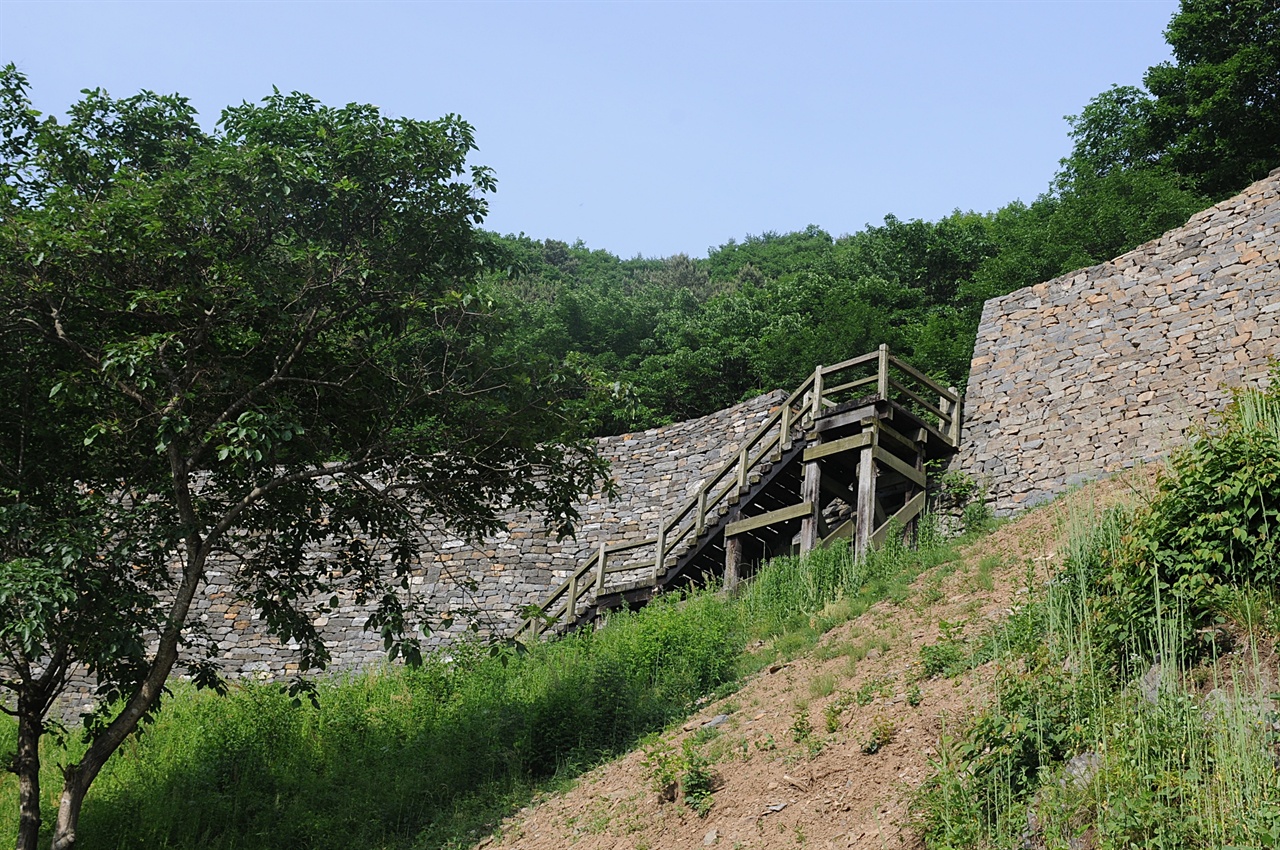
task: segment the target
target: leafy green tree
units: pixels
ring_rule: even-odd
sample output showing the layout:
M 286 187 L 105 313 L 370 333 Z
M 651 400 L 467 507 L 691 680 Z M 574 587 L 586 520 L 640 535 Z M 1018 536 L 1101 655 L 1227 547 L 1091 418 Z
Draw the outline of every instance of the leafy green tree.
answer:
M 24 77 L 11 66 L 0 72 L 0 609 L 0 686 L 11 693 L 19 728 L 20 850 L 35 848 L 41 831 L 38 747 L 52 703 L 74 668 L 85 666 L 98 680 L 101 708 L 87 725 L 84 757 L 66 768 L 52 847 L 73 847 L 84 795 L 108 758 L 158 706 L 166 681 L 181 659 L 199 683 L 217 686 L 212 645 L 188 619 L 213 557 L 235 559 L 234 587 L 280 638 L 299 643 L 303 668 L 322 666 L 329 657 L 311 619 L 341 587 L 375 608 L 368 627 L 382 634 L 391 656 L 419 657 L 415 629 L 429 627 L 428 612 L 397 591 L 414 562 L 415 516 L 426 511 L 467 535 L 498 529 L 500 506 L 543 506 L 558 532 L 572 529 L 574 500 L 601 480 L 603 469 L 563 416 L 564 373 L 504 356 L 511 325 L 480 284 L 493 244 L 478 231 L 494 181 L 487 168 L 467 166 L 473 129 L 454 115 L 430 122 L 386 118 L 370 106 L 327 107 L 302 94 L 282 95 L 224 110 L 216 132 L 203 131 L 186 99 L 145 93 L 120 100 L 90 90 L 62 124 L 31 109 Z M 336 562 L 307 557 L 321 543 L 343 554 Z
M 709 252 L 708 263 L 710 279 L 714 281 L 733 281 L 744 266 L 748 265 L 767 278 L 777 278 L 787 273 L 803 270 L 821 270 L 830 255 L 833 241 L 830 235 L 816 225 L 809 225 L 805 230 L 786 234 L 767 232 L 758 236 L 749 235 L 740 243 L 733 239 Z
M 1184 0 L 1165 33 L 1176 61 L 1150 67 L 1143 81 L 1155 100 L 1147 122 L 1152 146 L 1166 165 L 1191 178 L 1198 189 L 1215 198 L 1228 196 L 1280 165 L 1280 6 L 1273 0 Z
M 1074 151 L 1064 163 L 1064 176 L 1069 180 L 1106 177 L 1114 171 L 1158 167 L 1184 178 L 1185 187 L 1214 198 L 1227 197 L 1280 165 L 1280 7 L 1272 0 L 1183 0 L 1165 33 L 1176 59 L 1150 67 L 1144 75 L 1145 90 L 1131 86 L 1115 86 L 1094 98 L 1078 115 L 1069 117 Z
M 958 291 L 958 305 L 970 312 L 974 333 L 984 301 L 1117 256 L 1184 223 L 1193 214 L 1211 204 L 1210 198 L 1186 187 L 1186 181 L 1164 168 L 1117 168 L 1099 176 L 1081 172 L 1059 182 L 1054 192 L 1046 193 L 1029 205 L 1014 201 L 991 217 L 990 236 L 998 250 L 976 270 L 970 282 Z

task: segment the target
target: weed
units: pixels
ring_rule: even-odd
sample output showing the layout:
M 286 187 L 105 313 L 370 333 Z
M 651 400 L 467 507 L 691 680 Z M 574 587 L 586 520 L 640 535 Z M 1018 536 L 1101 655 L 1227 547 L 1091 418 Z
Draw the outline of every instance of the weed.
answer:
M 985 500 L 980 499 L 969 503 L 964 507 L 962 516 L 963 524 L 966 535 L 972 535 L 984 533 L 991 530 L 995 523 L 995 514 Z
M 896 734 L 896 726 L 891 719 L 880 717 L 874 722 L 869 737 L 862 746 L 862 753 L 869 755 L 879 752 L 883 747 L 892 742 Z
M 892 679 L 888 677 L 879 677 L 868 680 L 855 692 L 855 701 L 858 706 L 865 706 L 870 704 L 877 698 L 884 698 L 891 694 Z
M 975 589 L 985 591 L 992 591 L 994 586 L 993 572 L 1003 564 L 999 555 L 991 555 L 982 558 L 977 565 L 977 574 L 973 577 L 972 584 Z
M 692 739 L 685 739 L 682 748 L 683 761 L 680 782 L 686 805 L 700 817 L 706 817 L 713 803 L 714 777 L 708 762 Z
M 698 698 L 730 695 L 744 671 L 808 650 L 830 626 L 861 614 L 881 598 L 905 599 L 911 582 L 921 571 L 954 558 L 926 517 L 920 524 L 921 551 L 911 552 L 896 542 L 858 562 L 842 545 L 812 553 L 806 560 L 781 558 L 764 565 L 734 600 L 710 593 L 670 594 L 635 613 L 618 612 L 600 629 L 533 646 L 520 655 L 493 656 L 479 644 L 458 644 L 445 656 L 425 658 L 420 669 L 386 668 L 320 682 L 318 706 L 295 706 L 272 685 L 239 684 L 226 699 L 177 686 L 156 721 L 112 758 L 98 779 L 81 817 L 84 850 L 125 846 L 160 846 L 209 850 L 249 846 L 304 846 L 313 848 L 447 846 L 468 845 L 542 790 L 561 786 L 579 771 L 612 757 L 683 716 Z M 665 753 L 650 740 L 650 769 L 666 786 L 687 776 L 683 752 Z M 72 737 L 48 742 L 44 787 L 58 787 L 57 764 L 74 757 L 81 744 Z M 0 782 L 0 844 L 13 841 L 17 826 L 16 784 Z M 851 662 L 887 645 L 883 638 L 862 639 L 848 652 Z M 0 716 L 0 756 L 12 750 L 13 723 Z M 748 658 L 743 647 L 760 640 L 772 643 Z M 822 741 L 810 729 L 805 746 L 811 753 Z M 705 757 L 735 745 L 708 743 Z M 814 682 L 815 696 L 836 684 Z M 593 830 L 594 815 L 579 824 Z M 776 747 L 770 738 L 756 748 Z
M 809 685 L 809 693 L 811 697 L 818 699 L 826 697 L 834 692 L 837 682 L 837 677 L 831 673 L 825 673 L 819 675 L 812 680 Z
M 654 737 L 643 749 L 642 763 L 651 787 L 659 794 L 660 798 L 669 802 L 676 799 L 682 767 L 680 756 L 669 741 L 661 737 Z
M 706 815 L 713 803 L 714 775 L 710 768 L 710 761 L 701 750 L 701 742 L 695 735 L 684 740 L 678 751 L 666 739 L 654 738 L 644 748 L 643 764 L 651 787 L 658 792 L 660 799 L 666 802 L 672 802 L 682 795 L 685 804 L 701 817 Z
M 940 640 L 935 644 L 921 647 L 920 652 L 925 677 L 945 676 L 952 677 L 967 668 L 968 655 L 963 635 L 963 623 L 943 621 L 938 623 L 941 634 Z
M 812 654 L 817 660 L 824 661 L 839 657 L 849 655 L 853 650 L 853 645 L 846 641 L 834 641 L 818 645 Z
M 906 700 L 909 705 L 913 707 L 917 707 L 923 703 L 923 694 L 918 683 L 913 683 L 906 693 Z
M 995 701 L 940 744 L 933 777 L 922 785 L 916 800 L 920 831 L 929 847 L 1072 846 L 1178 848 L 1280 847 L 1280 795 L 1268 695 L 1255 684 L 1266 680 L 1256 649 L 1237 654 L 1234 668 L 1219 663 L 1218 617 L 1230 621 L 1253 642 L 1277 626 L 1271 589 L 1280 578 L 1280 501 L 1273 498 L 1280 471 L 1280 382 L 1265 392 L 1241 392 L 1216 428 L 1173 456 L 1155 498 L 1139 509 L 1117 508 L 1093 516 L 1071 515 L 1064 566 L 1042 586 L 1028 566 L 1029 599 L 1001 628 L 981 641 L 971 657 L 993 660 L 998 670 Z M 951 669 L 956 632 L 921 657 L 934 674 Z
M 828 703 L 824 708 L 824 727 L 827 733 L 831 734 L 839 730 L 841 723 L 841 717 L 844 707 L 839 700 Z
M 798 709 L 793 722 L 789 730 L 792 740 L 796 743 L 801 744 L 808 743 L 813 731 L 806 706 Z

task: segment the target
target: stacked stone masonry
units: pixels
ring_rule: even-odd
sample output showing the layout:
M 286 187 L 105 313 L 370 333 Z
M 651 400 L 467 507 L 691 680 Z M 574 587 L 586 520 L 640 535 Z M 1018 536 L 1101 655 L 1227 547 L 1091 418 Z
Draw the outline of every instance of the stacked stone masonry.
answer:
M 642 432 L 598 439 L 598 450 L 610 463 L 617 496 L 613 500 L 591 499 L 579 506 L 581 518 L 576 537 L 560 541 L 544 531 L 544 518 L 533 512 L 512 512 L 507 518 L 508 531 L 474 545 L 423 519 L 418 568 L 411 575 L 409 592 L 428 601 L 431 611 L 460 613 L 451 628 L 433 631 L 422 640 L 427 648 L 448 644 L 477 617 L 482 635 L 509 635 L 520 620 L 520 610 L 542 598 L 605 541 L 613 545 L 654 537 L 660 518 L 695 493 L 702 480 L 736 455 L 739 447 L 785 399 L 785 393 L 773 392 L 702 418 Z M 298 646 L 281 645 L 247 604 L 237 599 L 231 583 L 235 563 L 224 560 L 212 564 L 201 595 L 196 599 L 190 621 L 198 632 L 187 653 L 199 653 L 206 642 L 216 643 L 219 668 L 227 678 L 284 679 L 298 672 Z M 344 594 L 337 610 L 314 618 L 332 653 L 332 671 L 358 670 L 386 658 L 380 637 L 363 629 L 371 611 Z M 90 683 L 81 678 L 72 684 L 62 710 L 71 717 L 90 706 Z M 321 561 L 337 558 L 336 552 L 316 551 L 309 556 Z
M 1141 461 L 1158 458 L 1183 441 L 1188 429 L 1228 401 L 1231 387 L 1263 381 L 1280 351 L 1280 171 L 1241 194 L 1193 217 L 1187 225 L 1114 260 L 991 300 L 984 306 L 965 403 L 965 425 L 957 467 L 985 484 L 1001 515 L 1038 503 L 1074 485 Z M 427 599 L 435 611 L 478 612 L 482 633 L 510 634 L 524 607 L 538 600 L 604 541 L 613 545 L 653 537 L 660 517 L 695 492 L 701 481 L 726 461 L 785 397 L 777 391 L 697 420 L 597 441 L 601 454 L 611 461 L 617 499 L 585 501 L 577 538 L 559 542 L 542 531 L 542 518 L 529 512 L 510 514 L 506 532 L 475 546 L 424 520 L 419 561 L 409 592 Z M 216 643 L 222 671 L 229 677 L 284 678 L 297 670 L 297 647 L 282 646 L 231 589 L 232 562 L 214 563 L 192 616 L 199 643 Z M 347 596 L 337 610 L 315 620 L 330 645 L 334 670 L 359 670 L 385 657 L 379 639 L 363 629 L 370 612 Z M 76 682 L 62 710 L 71 715 L 87 705 L 88 682 Z M 446 645 L 469 620 L 463 615 L 451 628 L 433 632 L 423 641 L 428 647 Z M 334 559 L 336 553 L 317 551 L 315 559 Z
M 985 303 L 965 401 L 965 424 L 958 468 L 985 484 L 998 514 L 1005 515 L 1048 499 L 1070 487 L 1137 463 L 1160 458 L 1185 440 L 1189 428 L 1208 419 L 1229 400 L 1232 387 L 1266 382 L 1271 363 L 1280 355 L 1280 173 L 1279 169 L 1241 194 L 1194 216 L 1188 224 L 1109 262 L 1060 277 Z

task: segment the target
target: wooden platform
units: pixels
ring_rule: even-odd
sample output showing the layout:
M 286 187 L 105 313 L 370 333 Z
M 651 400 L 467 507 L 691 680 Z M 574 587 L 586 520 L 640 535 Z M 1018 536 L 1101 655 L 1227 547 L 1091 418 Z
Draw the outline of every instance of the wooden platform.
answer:
M 529 640 L 548 630 L 566 631 L 592 622 L 609 609 L 640 606 L 663 590 L 721 579 L 731 589 L 749 565 L 780 554 L 803 553 L 838 540 L 850 540 L 858 557 L 884 542 L 891 530 L 910 536 L 925 504 L 928 460 L 949 458 L 959 447 L 961 399 L 954 388 L 945 388 L 880 347 L 877 351 L 815 370 L 740 448 L 738 456 L 702 482 L 693 496 L 662 519 L 654 538 L 618 545 L 604 541 L 570 576 L 553 589 L 516 633 Z

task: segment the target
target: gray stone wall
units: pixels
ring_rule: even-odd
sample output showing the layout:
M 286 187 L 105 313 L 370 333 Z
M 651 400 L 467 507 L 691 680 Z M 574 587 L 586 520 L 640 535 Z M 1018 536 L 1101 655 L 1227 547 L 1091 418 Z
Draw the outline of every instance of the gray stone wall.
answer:
M 511 512 L 507 531 L 474 545 L 423 518 L 419 565 L 411 577 L 410 593 L 426 600 L 433 611 L 477 612 L 482 634 L 508 635 L 520 621 L 519 611 L 540 599 L 597 548 L 602 538 L 612 545 L 654 537 L 660 517 L 694 493 L 704 478 L 737 454 L 739 447 L 787 396 L 776 391 L 702 418 L 596 441 L 601 455 L 610 461 L 617 495 L 612 501 L 593 499 L 580 506 L 581 520 L 576 538 L 558 542 L 543 530 L 544 518 L 533 512 Z M 230 580 L 236 564 L 223 560 L 211 564 L 206 583 L 193 605 L 191 619 L 201 631 L 196 648 L 209 640 L 217 645 L 220 670 L 229 678 L 281 679 L 297 672 L 297 646 L 280 645 L 246 604 L 236 599 Z M 386 658 L 379 638 L 363 629 L 370 612 L 345 594 L 337 612 L 314 619 L 332 650 L 332 671 L 356 670 Z M 89 705 L 90 684 L 82 679 L 72 684 L 62 711 L 71 717 Z M 424 636 L 423 645 L 435 648 L 455 639 L 472 619 L 463 615 L 451 627 Z M 338 557 L 335 552 L 317 551 L 309 556 L 322 561 Z
M 1063 276 L 985 303 L 965 401 L 965 422 L 959 468 L 986 485 L 1000 515 L 1044 501 L 1071 486 L 1139 462 L 1159 458 L 1183 441 L 1188 428 L 1224 405 L 1232 387 L 1266 380 L 1269 365 L 1280 353 L 1280 173 L 1279 169 L 1241 194 L 1194 216 L 1188 224 L 1109 262 Z

